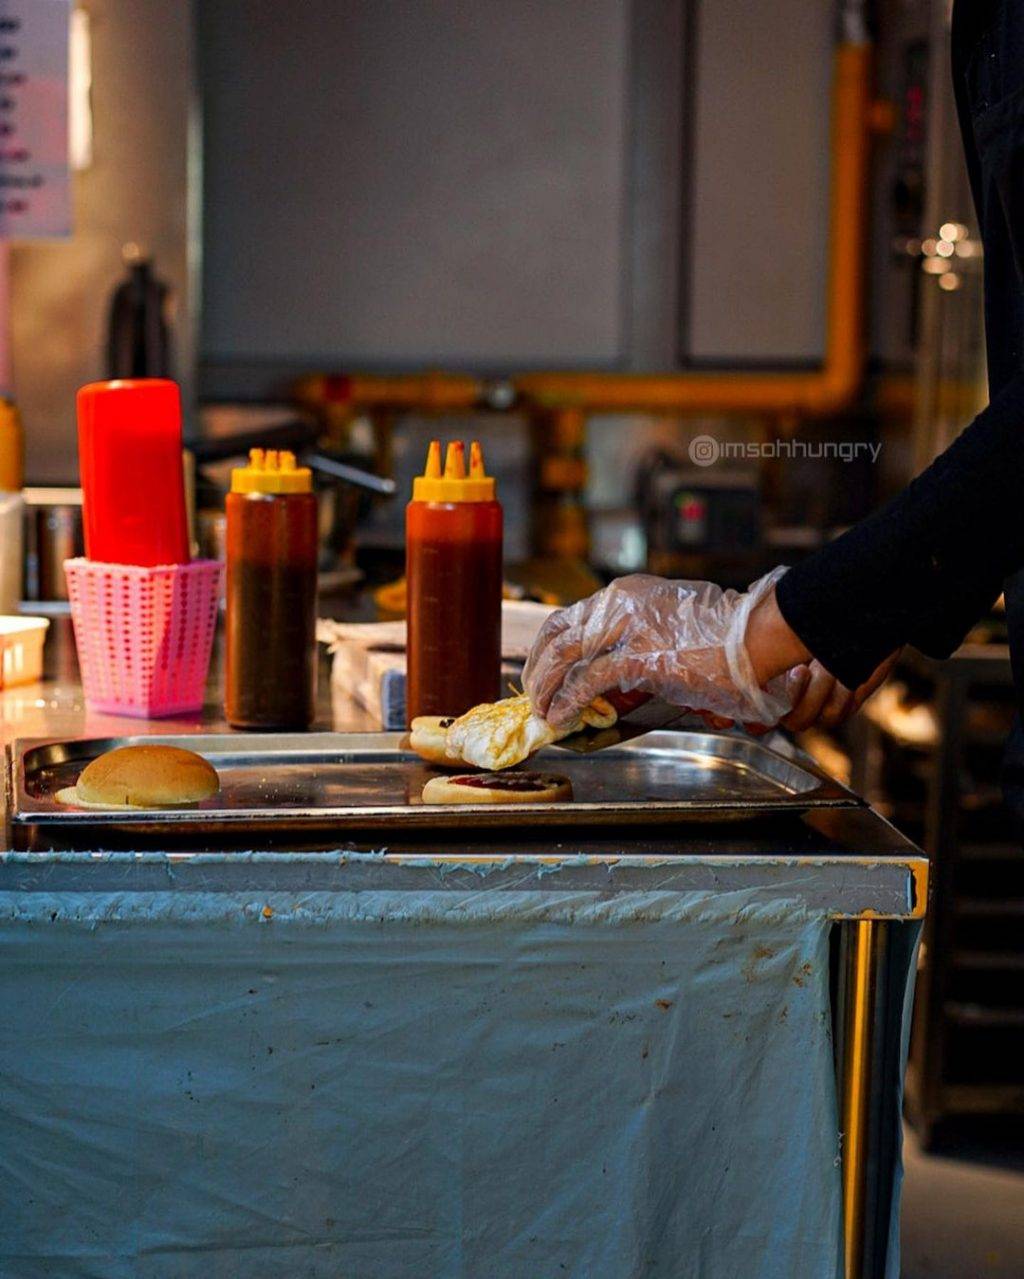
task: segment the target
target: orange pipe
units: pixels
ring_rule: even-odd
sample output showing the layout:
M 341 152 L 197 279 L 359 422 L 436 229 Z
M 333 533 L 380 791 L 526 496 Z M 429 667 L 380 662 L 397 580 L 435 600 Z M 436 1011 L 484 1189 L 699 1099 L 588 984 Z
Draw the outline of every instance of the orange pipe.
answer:
M 576 408 L 585 412 L 618 411 L 823 416 L 840 412 L 851 404 L 861 387 L 866 355 L 864 330 L 869 136 L 872 128 L 871 47 L 868 43 L 845 43 L 836 49 L 831 128 L 832 181 L 830 198 L 826 354 L 820 369 L 799 373 L 697 373 L 685 371 L 655 375 L 579 372 L 534 372 L 511 378 L 519 399 L 542 409 Z M 355 409 L 416 409 L 432 412 L 474 411 L 482 406 L 487 385 L 471 375 L 428 372 L 387 376 L 316 376 L 304 379 L 297 388 L 299 401 L 318 406 L 334 404 Z
M 826 358 L 820 369 L 804 373 L 676 373 L 659 375 L 594 373 L 529 373 L 513 379 L 520 395 L 543 407 L 578 406 L 590 411 L 622 411 L 740 413 L 795 413 L 808 416 L 833 414 L 847 407 L 859 391 L 865 366 L 864 299 L 865 266 L 863 258 L 867 226 L 866 198 L 869 170 L 869 136 L 871 116 L 871 49 L 869 44 L 843 44 L 836 50 L 831 131 L 832 177 L 830 204 Z
M 471 375 L 429 371 L 421 373 L 386 375 L 311 375 L 300 380 L 295 387 L 295 395 L 300 402 L 319 407 L 326 405 L 346 406 L 354 410 L 383 409 L 441 412 L 469 411 L 480 407 L 485 389 L 484 381 Z

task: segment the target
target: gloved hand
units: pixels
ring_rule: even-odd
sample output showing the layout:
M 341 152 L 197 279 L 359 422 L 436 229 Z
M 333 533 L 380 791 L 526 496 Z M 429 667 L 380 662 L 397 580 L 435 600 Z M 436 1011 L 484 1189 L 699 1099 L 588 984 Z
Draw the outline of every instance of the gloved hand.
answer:
M 860 709 L 887 678 L 899 658 L 901 650 L 897 650 L 879 665 L 869 678 L 858 688 L 850 691 L 816 660 L 795 667 L 787 673 L 793 696 L 793 707 L 781 720 L 782 726 L 797 733 L 815 725 L 835 727 L 843 723 Z
M 792 685 L 783 674 L 760 688 L 744 641 L 750 614 L 769 594 L 786 569 L 779 567 L 757 581 L 744 594 L 703 582 L 675 581 L 641 574 L 624 577 L 588 598 L 549 616 L 536 639 L 524 670 L 523 684 L 536 710 L 557 728 L 569 722 L 595 697 L 611 689 L 646 691 L 676 705 L 747 723 L 773 725 L 792 708 Z

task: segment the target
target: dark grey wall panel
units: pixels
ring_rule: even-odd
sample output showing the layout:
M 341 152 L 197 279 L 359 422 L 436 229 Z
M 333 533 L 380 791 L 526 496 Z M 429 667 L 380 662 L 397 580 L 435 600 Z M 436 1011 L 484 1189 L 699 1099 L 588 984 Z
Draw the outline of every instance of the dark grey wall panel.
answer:
M 628 0 L 200 0 L 200 52 L 205 108 L 205 214 L 202 347 L 205 360 L 292 361 L 413 365 L 431 361 L 496 365 L 616 362 L 622 354 L 628 268 L 626 258 Z
M 681 271 L 688 234 L 681 187 L 690 118 L 683 89 L 691 26 L 688 0 L 631 0 L 630 81 L 630 276 L 627 349 L 630 367 L 640 370 L 667 369 L 678 363 Z
M 702 0 L 697 15 L 695 153 L 684 197 L 691 201 L 693 234 L 688 269 L 690 288 L 687 321 L 683 328 L 692 358 L 733 361 L 819 360 L 824 348 L 825 274 L 827 240 L 829 108 L 836 7 L 821 0 L 773 0 L 769 3 L 744 0 Z

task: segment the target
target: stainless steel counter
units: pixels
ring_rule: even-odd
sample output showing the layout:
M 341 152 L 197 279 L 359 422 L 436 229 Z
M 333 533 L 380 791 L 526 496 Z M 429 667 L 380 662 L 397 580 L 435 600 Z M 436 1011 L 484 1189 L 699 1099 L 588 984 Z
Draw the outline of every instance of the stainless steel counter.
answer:
M 339 851 L 382 853 L 396 865 L 429 857 L 441 864 L 464 866 L 509 862 L 539 864 L 585 857 L 586 865 L 564 865 L 561 875 L 588 884 L 616 865 L 618 877 L 647 879 L 670 860 L 676 884 L 723 888 L 786 879 L 807 903 L 838 918 L 914 918 L 923 914 L 927 887 L 927 863 L 924 854 L 868 808 L 849 808 L 733 824 L 688 826 L 669 831 L 586 833 L 584 840 L 567 831 L 535 832 L 517 824 L 498 831 L 468 832 L 456 839 L 384 829 L 337 842 Z M 0 716 L 5 746 L 17 738 L 113 737 L 131 734 L 220 733 L 227 731 L 221 704 L 222 668 L 219 644 L 215 651 L 207 705 L 200 715 L 148 721 L 91 712 L 86 706 L 78 677 L 70 622 L 56 617 L 48 639 L 44 682 L 0 691 Z M 367 868 L 319 857 L 323 846 L 296 838 L 293 851 L 304 853 L 301 871 L 292 856 L 249 864 L 245 876 L 327 879 L 338 888 L 351 877 L 365 878 Z M 352 703 L 331 702 L 326 661 L 321 668 L 317 726 L 343 732 L 367 732 L 375 727 L 367 713 Z M 508 867 L 489 882 L 494 886 L 517 877 Z M 237 864 L 225 860 L 218 875 L 238 876 Z M 772 741 L 775 748 L 792 754 L 794 748 L 779 735 Z M 168 849 L 180 868 L 188 853 L 187 848 Z M 151 852 L 136 873 L 145 878 L 144 865 L 163 855 Z M 444 881 L 455 886 L 466 872 L 459 870 Z M 6 824 L 3 848 L 12 846 Z
M 220 632 L 215 643 L 205 705 L 202 713 L 157 720 L 140 720 L 89 711 L 85 704 L 79 674 L 70 617 L 52 616 L 44 653 L 44 681 L 0 690 L 0 731 L 4 745 L 17 737 L 88 737 L 137 733 L 222 732 L 228 728 L 223 715 L 223 656 Z M 321 663 L 318 697 L 318 726 L 343 731 L 368 731 L 377 727 L 367 713 L 352 703 L 331 704 L 327 662 Z
M 440 864 L 462 866 L 514 862 L 519 865 L 561 862 L 570 881 L 590 882 L 617 866 L 617 879 L 648 880 L 670 861 L 676 886 L 711 887 L 789 883 L 806 903 L 837 918 L 914 918 L 924 913 L 928 863 L 919 850 L 876 814 L 865 808 L 848 808 L 738 823 L 712 824 L 639 832 L 536 832 L 518 823 L 497 831 L 469 832 L 454 838 L 385 829 L 338 840 L 338 851 L 383 853 L 395 865 L 428 857 Z M 201 715 L 146 721 L 93 712 L 86 708 L 78 676 L 69 621 L 58 617 L 51 628 L 43 683 L 0 691 L 0 717 L 6 746 L 17 738 L 108 737 L 145 734 L 226 732 L 220 697 L 222 678 L 219 646 L 215 652 L 207 705 Z M 305 853 L 300 872 L 292 856 L 248 865 L 245 876 L 327 879 L 338 888 L 350 877 L 364 878 L 367 870 L 316 856 L 330 850 L 297 836 L 288 853 Z M 352 703 L 331 703 L 326 663 L 321 667 L 318 726 L 344 732 L 366 732 L 374 727 L 367 713 Z M 508 867 L 488 882 L 495 887 L 517 875 Z M 771 742 L 777 750 L 792 753 L 793 747 L 780 734 Z M 238 876 L 237 864 L 226 859 L 218 875 Z M 187 847 L 166 850 L 180 866 L 188 854 Z M 137 873 L 145 877 L 144 865 L 163 854 L 149 853 Z M 455 885 L 466 872 L 458 871 L 444 882 Z M 12 846 L 6 825 L 4 847 Z M 586 865 L 564 863 L 583 857 Z

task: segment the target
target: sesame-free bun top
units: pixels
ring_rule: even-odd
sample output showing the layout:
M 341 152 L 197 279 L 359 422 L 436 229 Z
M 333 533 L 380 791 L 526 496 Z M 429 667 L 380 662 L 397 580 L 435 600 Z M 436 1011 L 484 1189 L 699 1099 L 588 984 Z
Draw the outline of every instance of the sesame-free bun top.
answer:
M 173 746 L 140 744 L 116 748 L 91 761 L 81 773 L 74 789 L 78 800 L 87 805 L 147 808 L 195 803 L 208 798 L 219 791 L 219 779 L 216 771 L 209 762 L 194 752 Z

